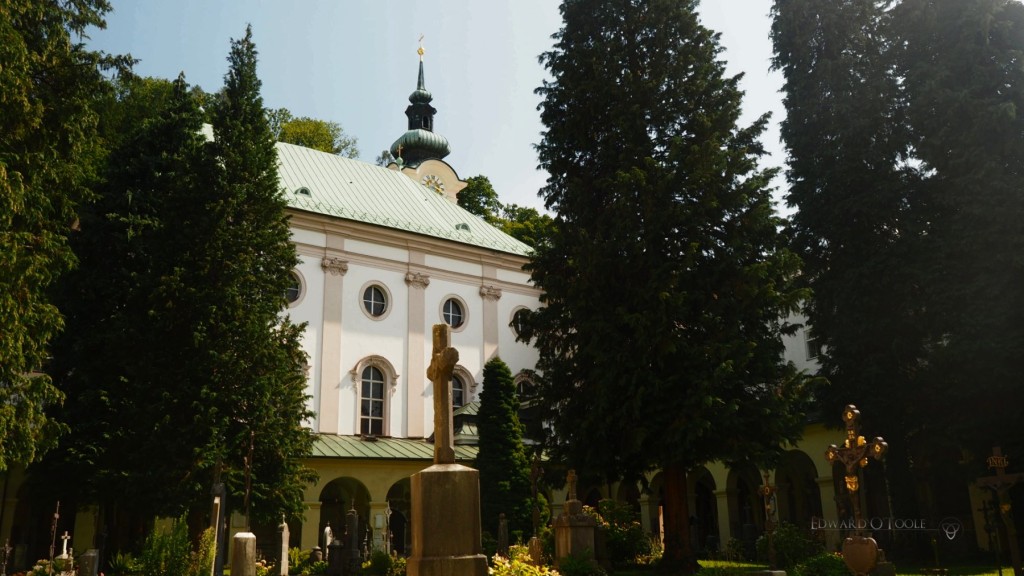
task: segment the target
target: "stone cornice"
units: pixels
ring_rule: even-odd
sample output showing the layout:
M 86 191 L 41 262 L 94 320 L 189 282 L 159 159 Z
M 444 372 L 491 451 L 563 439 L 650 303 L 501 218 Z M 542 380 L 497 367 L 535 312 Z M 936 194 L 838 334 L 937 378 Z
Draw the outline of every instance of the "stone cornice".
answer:
M 492 285 L 488 286 L 480 286 L 479 294 L 486 300 L 491 300 L 496 301 L 500 299 L 502 295 L 502 289 L 496 287 Z
M 333 275 L 345 275 L 348 270 L 348 261 L 335 257 L 326 257 L 321 260 L 321 268 L 326 272 L 328 272 Z
M 415 272 L 407 272 L 405 278 L 406 283 L 413 288 L 423 289 L 430 284 L 430 277 L 426 274 Z

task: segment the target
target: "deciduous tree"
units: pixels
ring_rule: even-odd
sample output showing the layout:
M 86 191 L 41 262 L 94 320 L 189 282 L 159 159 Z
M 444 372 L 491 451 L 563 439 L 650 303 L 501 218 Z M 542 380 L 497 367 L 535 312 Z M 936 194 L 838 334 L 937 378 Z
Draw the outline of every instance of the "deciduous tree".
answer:
M 88 184 L 102 151 L 95 136 L 97 118 L 92 105 L 94 95 L 105 88 L 101 70 L 128 65 L 126 60 L 87 50 L 80 41 L 89 26 L 104 27 L 103 15 L 111 8 L 105 0 L 86 0 L 70 3 L 9 0 L 0 5 L 0 96 L 4 113 L 0 114 L 0 245 L 0 453 L 0 471 L 15 463 L 30 463 L 53 444 L 61 427 L 46 416 L 45 407 L 62 402 L 63 396 L 42 372 L 49 353 L 48 345 L 64 324 L 60 314 L 47 294 L 60 275 L 72 267 L 75 260 L 66 240 L 76 221 L 76 204 L 88 195 Z

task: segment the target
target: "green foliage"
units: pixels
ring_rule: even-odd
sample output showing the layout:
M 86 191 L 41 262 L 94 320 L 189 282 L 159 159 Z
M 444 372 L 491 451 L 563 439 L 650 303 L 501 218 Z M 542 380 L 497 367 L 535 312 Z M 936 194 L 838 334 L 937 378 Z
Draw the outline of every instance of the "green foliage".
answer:
M 41 372 L 50 353 L 49 344 L 65 325 L 49 294 L 59 277 L 76 263 L 67 241 L 77 218 L 77 204 L 89 196 L 88 186 L 103 152 L 96 135 L 97 118 L 92 99 L 107 89 L 101 71 L 127 68 L 128 61 L 86 50 L 81 40 L 89 27 L 104 28 L 103 16 L 111 8 L 106 0 L 89 0 L 67 3 L 8 0 L 0 6 L 0 101 L 4 104 L 0 120 L 0 244 L 0 454 L 0 471 L 17 462 L 28 464 L 52 447 L 64 427 L 47 416 L 45 409 L 62 403 L 63 396 Z
M 359 154 L 356 138 L 345 134 L 341 125 L 336 122 L 320 120 L 307 117 L 293 117 L 289 110 L 282 108 L 267 112 L 269 126 L 275 140 L 282 142 L 289 143 L 338 155 L 348 158 L 357 158 Z
M 564 576 L 604 576 L 607 574 L 605 570 L 599 566 L 590 550 L 586 550 L 582 553 L 576 554 L 571 554 L 560 559 L 558 563 L 558 571 Z
M 715 34 L 699 24 L 695 1 L 655 0 L 648 2 L 565 0 L 561 6 L 564 22 L 553 49 L 540 57 L 552 78 L 539 88 L 544 135 L 538 151 L 541 166 L 551 175 L 542 193 L 547 209 L 555 212 L 553 235 L 539 246 L 528 267 L 535 285 L 543 291 L 541 308 L 530 316 L 528 335 L 539 350 L 539 398 L 558 437 L 548 439 L 553 455 L 603 478 L 635 477 L 654 467 L 675 471 L 665 487 L 678 491 L 688 467 L 715 459 L 769 461 L 778 455 L 780 440 L 793 439 L 802 431 L 806 381 L 782 361 L 781 322 L 807 294 L 793 286 L 800 265 L 780 230 L 785 222 L 774 214 L 768 184 L 774 172 L 757 169 L 766 117 L 738 127 L 742 96 L 735 77 L 727 77 Z M 685 497 L 673 496 L 666 510 L 666 560 L 694 566 L 692 557 L 684 559 L 688 527 Z
M 777 568 L 781 570 L 787 570 L 804 562 L 808 559 L 824 553 L 824 544 L 808 531 L 786 522 L 782 522 L 773 533 L 773 542 L 775 550 Z M 759 560 L 767 562 L 769 557 L 768 540 L 767 535 L 762 535 L 756 542 L 757 555 Z
M 300 327 L 281 314 L 292 269 L 297 263 L 278 186 L 276 153 L 259 96 L 255 49 L 250 36 L 233 43 L 225 90 L 212 113 L 216 142 L 208 142 L 201 129 L 205 116 L 183 78 L 177 80 L 165 107 L 155 109 L 112 154 L 96 201 L 83 211 L 82 230 L 75 244 L 84 266 L 62 286 L 62 305 L 67 311 L 70 329 L 62 339 L 52 368 L 61 389 L 77 399 L 58 414 L 76 430 L 40 471 L 39 478 L 58 478 L 72 471 L 83 481 L 53 487 L 54 492 L 73 492 L 74 500 L 123 505 L 141 518 L 175 516 L 197 506 L 208 506 L 210 486 L 220 474 L 234 509 L 250 513 L 256 521 L 279 523 L 282 512 L 295 519 L 302 513 L 302 491 L 314 475 L 298 461 L 312 448 L 312 432 L 302 424 L 308 416 Z
M 545 566 L 535 566 L 529 563 L 526 556 L 518 555 L 510 559 L 508 559 L 498 556 L 494 557 L 488 572 L 490 576 L 561 576 L 558 571 Z
M 505 513 L 510 536 L 513 532 L 532 533 L 532 500 L 529 474 L 530 468 L 522 442 L 522 426 L 518 419 L 519 404 L 514 381 L 509 368 L 500 358 L 495 357 L 484 366 L 484 377 L 477 422 L 479 441 L 479 450 L 476 463 L 480 478 L 481 512 L 481 524 L 489 531 L 497 533 L 500 514 Z
M 193 576 L 202 576 L 208 573 L 214 557 L 214 535 L 212 529 L 208 529 L 203 533 L 196 549 L 194 551 L 189 540 L 187 522 L 182 518 L 173 522 L 168 530 L 155 529 L 147 538 L 138 559 L 134 564 L 122 557 L 120 570 L 128 570 L 123 574 L 132 574 L 136 576 L 166 576 L 170 575 Z
M 500 202 L 497 193 L 486 176 L 475 176 L 467 179 L 467 186 L 457 194 L 457 201 L 460 206 L 513 237 L 531 246 L 536 247 L 550 236 L 554 224 L 550 216 L 540 214 L 536 209 L 512 204 L 505 205 Z
M 393 556 L 382 550 L 374 550 L 371 554 L 370 559 L 362 564 L 360 573 L 369 576 L 404 576 L 406 572 L 406 562 L 405 558 Z
M 795 576 L 848 576 L 850 572 L 841 555 L 834 553 L 822 553 L 806 559 L 795 566 L 792 571 Z
M 655 547 L 650 535 L 645 533 L 638 519 L 638 515 L 630 505 L 619 503 L 613 500 L 606 499 L 599 502 L 599 525 L 605 534 L 605 546 L 609 561 L 614 566 L 632 565 L 642 563 L 644 559 L 650 558 L 655 552 Z
M 118 552 L 113 555 L 108 562 L 109 569 L 106 571 L 113 576 L 131 576 L 139 574 L 140 568 L 139 562 L 132 554 L 125 552 Z
M 486 176 L 479 175 L 468 178 L 466 187 L 457 193 L 457 204 L 468 211 L 482 218 L 489 223 L 496 224 L 500 221 L 498 216 L 502 209 L 502 205 L 494 188 Z

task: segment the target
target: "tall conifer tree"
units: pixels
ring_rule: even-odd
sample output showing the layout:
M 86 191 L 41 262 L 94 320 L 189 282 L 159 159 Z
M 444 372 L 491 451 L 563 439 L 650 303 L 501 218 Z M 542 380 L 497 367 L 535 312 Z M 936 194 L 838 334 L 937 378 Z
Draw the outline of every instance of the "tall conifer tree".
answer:
M 921 402 L 915 402 L 923 384 L 920 371 L 928 329 L 920 280 L 928 252 L 925 248 L 928 205 L 918 192 L 916 171 L 908 166 L 909 142 L 904 108 L 893 69 L 894 52 L 886 0 L 779 0 L 773 8 L 774 67 L 783 72 L 786 114 L 781 133 L 789 155 L 787 204 L 796 210 L 792 218 L 794 246 L 803 260 L 801 279 L 814 293 L 805 307 L 823 373 L 831 384 L 816 394 L 823 415 L 838 415 L 846 404 L 855 403 L 869 420 L 864 424 L 890 441 L 894 493 L 904 515 L 913 516 L 915 499 L 905 456 L 915 440 L 908 435 L 919 427 L 926 415 Z
M 1024 406 L 1009 399 L 1019 397 L 1024 362 L 1024 259 L 1024 66 L 1024 4 L 1009 0 L 903 0 L 894 12 L 895 31 L 902 48 L 897 68 L 904 82 L 913 149 L 925 175 L 924 188 L 936 208 L 931 231 L 935 256 L 922 284 L 927 288 L 930 317 L 934 320 L 927 370 L 933 384 L 924 397 L 935 428 L 950 435 L 982 460 L 995 444 L 1019 452 L 1024 449 Z
M 297 460 L 310 452 L 313 436 L 303 421 L 311 416 L 306 406 L 304 356 L 300 343 L 301 328 L 281 315 L 286 305 L 285 294 L 292 281 L 291 272 L 298 262 L 285 215 L 286 202 L 279 184 L 276 150 L 260 93 L 261 83 L 256 74 L 257 55 L 250 26 L 244 38 L 232 42 L 224 89 L 214 112 L 215 149 L 224 172 L 212 191 L 217 200 L 208 204 L 218 223 L 210 233 L 207 283 L 203 288 L 210 315 L 202 330 L 216 410 L 222 426 L 211 449 L 227 467 L 226 482 L 236 504 L 244 502 L 256 520 L 276 523 L 283 512 L 298 518 L 302 511 L 301 494 L 306 482 L 314 478 L 312 472 Z
M 532 505 L 529 472 L 530 467 L 522 441 L 523 429 L 518 419 L 519 402 L 513 377 L 507 365 L 499 358 L 494 358 L 485 365 L 483 388 L 478 415 L 479 453 L 475 464 L 480 474 L 481 519 L 484 530 L 496 535 L 500 514 L 505 514 L 509 524 L 509 530 L 530 534 L 532 523 Z
M 544 291 L 541 308 L 530 318 L 544 379 L 539 391 L 554 426 L 554 450 L 583 473 L 632 478 L 659 466 L 664 472 L 666 562 L 675 569 L 692 570 L 697 566 L 690 546 L 686 471 L 706 461 L 771 460 L 780 440 L 797 436 L 803 422 L 797 406 L 803 381 L 782 361 L 781 320 L 797 306 L 801 294 L 790 285 L 799 263 L 778 230 L 783 223 L 773 212 L 768 185 L 772 172 L 757 169 L 766 117 L 747 127 L 738 127 L 741 96 L 736 77 L 726 77 L 717 35 L 698 23 L 695 0 L 565 0 L 560 7 L 564 20 L 553 50 L 540 56 L 553 79 L 538 89 L 545 131 L 538 149 L 541 164 L 551 175 L 541 194 L 556 215 L 555 232 L 530 263 L 533 281 Z
M 165 104 L 153 100 L 150 118 L 135 118 L 139 126 L 133 134 L 117 136 L 123 143 L 112 152 L 96 200 L 83 207 L 81 230 L 73 245 L 82 265 L 61 284 L 61 306 L 66 312 L 69 330 L 59 339 L 54 364 L 55 382 L 74 400 L 56 413 L 73 431 L 34 473 L 41 484 L 56 484 L 61 498 L 100 504 L 104 522 L 111 522 L 119 510 L 144 520 L 156 515 L 177 516 L 209 493 L 209 483 L 196 456 L 197 448 L 207 445 L 213 430 L 202 405 L 208 377 L 193 361 L 197 356 L 193 333 L 199 311 L 189 308 L 193 296 L 180 288 L 182 271 L 191 270 L 197 240 L 208 225 L 204 204 L 219 171 L 202 131 L 202 115 L 182 78 L 177 79 Z M 70 472 L 80 481 L 68 484 L 60 479 Z

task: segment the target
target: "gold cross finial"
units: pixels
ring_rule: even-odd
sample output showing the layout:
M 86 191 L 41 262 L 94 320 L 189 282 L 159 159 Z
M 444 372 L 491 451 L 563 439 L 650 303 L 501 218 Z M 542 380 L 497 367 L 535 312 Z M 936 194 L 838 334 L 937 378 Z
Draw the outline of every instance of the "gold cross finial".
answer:
M 422 62 L 425 51 L 422 44 L 424 37 L 423 33 L 419 38 L 419 46 L 417 50 L 417 54 L 419 55 L 420 60 Z

